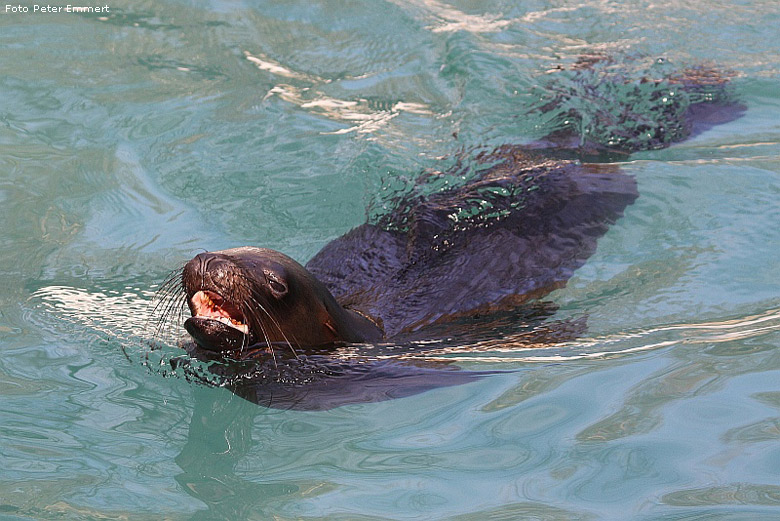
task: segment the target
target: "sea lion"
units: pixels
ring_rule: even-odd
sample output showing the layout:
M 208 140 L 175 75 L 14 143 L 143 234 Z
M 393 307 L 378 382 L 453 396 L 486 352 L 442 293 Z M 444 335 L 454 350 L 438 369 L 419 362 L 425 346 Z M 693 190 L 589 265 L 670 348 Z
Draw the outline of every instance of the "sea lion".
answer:
M 339 345 L 350 343 L 404 342 L 458 334 L 453 325 L 466 318 L 509 313 L 561 287 L 595 250 L 597 241 L 638 196 L 635 179 L 623 173 L 615 163 L 599 164 L 582 161 L 625 159 L 632 151 L 666 147 L 712 125 L 737 119 L 745 109 L 727 94 L 728 78 L 708 68 L 690 68 L 659 79 L 606 76 L 613 86 L 611 93 L 618 107 L 600 106 L 592 88 L 580 89 L 580 82 L 593 82 L 593 69 L 606 59 L 595 58 L 572 67 L 566 88 L 557 87 L 537 110 L 557 113 L 563 124 L 543 138 L 527 145 L 507 145 L 473 155 L 466 163 L 476 172 L 464 176 L 463 168 L 435 175 L 448 177 L 451 188 L 431 193 L 412 191 L 394 201 L 393 210 L 372 219 L 326 245 L 304 266 L 280 252 L 263 248 L 245 247 L 198 254 L 161 291 L 163 301 L 183 295 L 191 315 L 183 324 L 195 343 L 194 356 L 223 357 L 235 360 L 257 360 L 269 352 L 278 371 L 280 355 L 312 361 Z M 352 403 L 355 396 L 398 395 L 404 391 L 350 392 L 353 396 L 343 403 L 343 392 L 334 398 L 332 381 L 370 381 L 364 370 L 325 358 L 314 364 L 313 372 L 327 404 Z M 235 392 L 254 401 L 269 390 L 267 372 L 230 373 L 253 386 L 232 387 Z M 414 368 L 415 381 L 432 381 L 434 386 L 460 382 L 456 377 L 436 382 L 427 368 Z M 640 101 L 652 120 L 636 115 Z M 480 320 L 466 323 L 471 332 L 480 331 Z M 163 304 L 163 322 L 175 304 Z M 378 371 L 384 383 L 399 379 Z M 573 101 L 582 89 L 592 97 Z M 297 403 L 297 394 L 287 402 Z

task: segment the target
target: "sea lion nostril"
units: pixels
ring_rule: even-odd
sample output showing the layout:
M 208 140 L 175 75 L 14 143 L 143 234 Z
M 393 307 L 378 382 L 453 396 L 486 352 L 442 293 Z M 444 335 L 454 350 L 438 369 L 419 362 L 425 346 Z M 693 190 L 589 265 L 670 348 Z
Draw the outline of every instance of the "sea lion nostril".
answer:
M 208 264 L 214 257 L 214 254 L 207 252 L 197 254 L 195 258 L 199 263 L 201 267 L 205 268 Z
M 204 252 L 197 255 L 186 264 L 185 270 L 195 274 L 202 276 L 208 273 L 214 266 L 219 264 L 222 259 L 218 254 L 208 252 Z

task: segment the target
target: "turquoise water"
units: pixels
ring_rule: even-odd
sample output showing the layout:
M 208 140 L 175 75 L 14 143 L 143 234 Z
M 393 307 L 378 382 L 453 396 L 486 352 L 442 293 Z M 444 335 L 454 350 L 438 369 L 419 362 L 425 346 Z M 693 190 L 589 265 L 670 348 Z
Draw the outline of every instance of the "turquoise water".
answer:
M 110 2 L 107 15 L 0 13 L 0 409 L 0 519 L 318 519 L 767 520 L 780 518 L 780 88 L 780 9 L 774 1 L 639 2 L 561 1 L 447 3 L 436 1 L 259 3 L 215 0 L 208 2 Z M 743 117 L 671 148 L 634 154 L 620 166 L 638 181 L 640 197 L 600 241 L 598 251 L 551 300 L 560 306 L 555 318 L 587 317 L 588 331 L 577 341 L 525 351 L 490 343 L 437 354 L 467 369 L 504 371 L 488 378 L 398 399 L 315 412 L 270 410 L 170 373 L 176 346 L 150 353 L 145 325 L 152 294 L 168 273 L 199 251 L 249 244 L 276 248 L 304 262 L 329 241 L 366 220 L 366 208 L 381 206 L 383 189 L 412 179 L 425 168 L 439 168 L 463 148 L 532 141 L 549 131 L 543 119 L 527 115 L 535 90 L 556 66 L 591 51 L 666 58 L 680 64 L 711 62 L 735 73 L 734 90 L 748 109 Z

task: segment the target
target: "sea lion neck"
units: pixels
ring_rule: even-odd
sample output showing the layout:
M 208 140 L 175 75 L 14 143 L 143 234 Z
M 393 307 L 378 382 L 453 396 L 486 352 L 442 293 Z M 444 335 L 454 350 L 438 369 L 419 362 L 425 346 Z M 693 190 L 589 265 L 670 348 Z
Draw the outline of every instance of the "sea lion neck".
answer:
M 329 310 L 329 314 L 333 318 L 332 325 L 334 329 L 334 333 L 345 342 L 356 343 L 370 343 L 380 341 L 384 339 L 384 331 L 379 320 L 359 311 L 345 308 L 338 304 L 335 299 L 323 284 L 323 290 L 326 291 L 335 306 Z

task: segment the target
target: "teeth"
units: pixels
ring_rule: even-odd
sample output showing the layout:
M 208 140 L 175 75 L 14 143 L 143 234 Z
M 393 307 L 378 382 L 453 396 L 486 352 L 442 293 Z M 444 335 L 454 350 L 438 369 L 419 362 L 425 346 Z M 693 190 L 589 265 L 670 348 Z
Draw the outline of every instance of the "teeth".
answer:
M 245 334 L 249 334 L 249 329 L 247 325 L 234 320 L 227 317 L 206 317 L 218 321 L 236 329 L 240 331 Z

